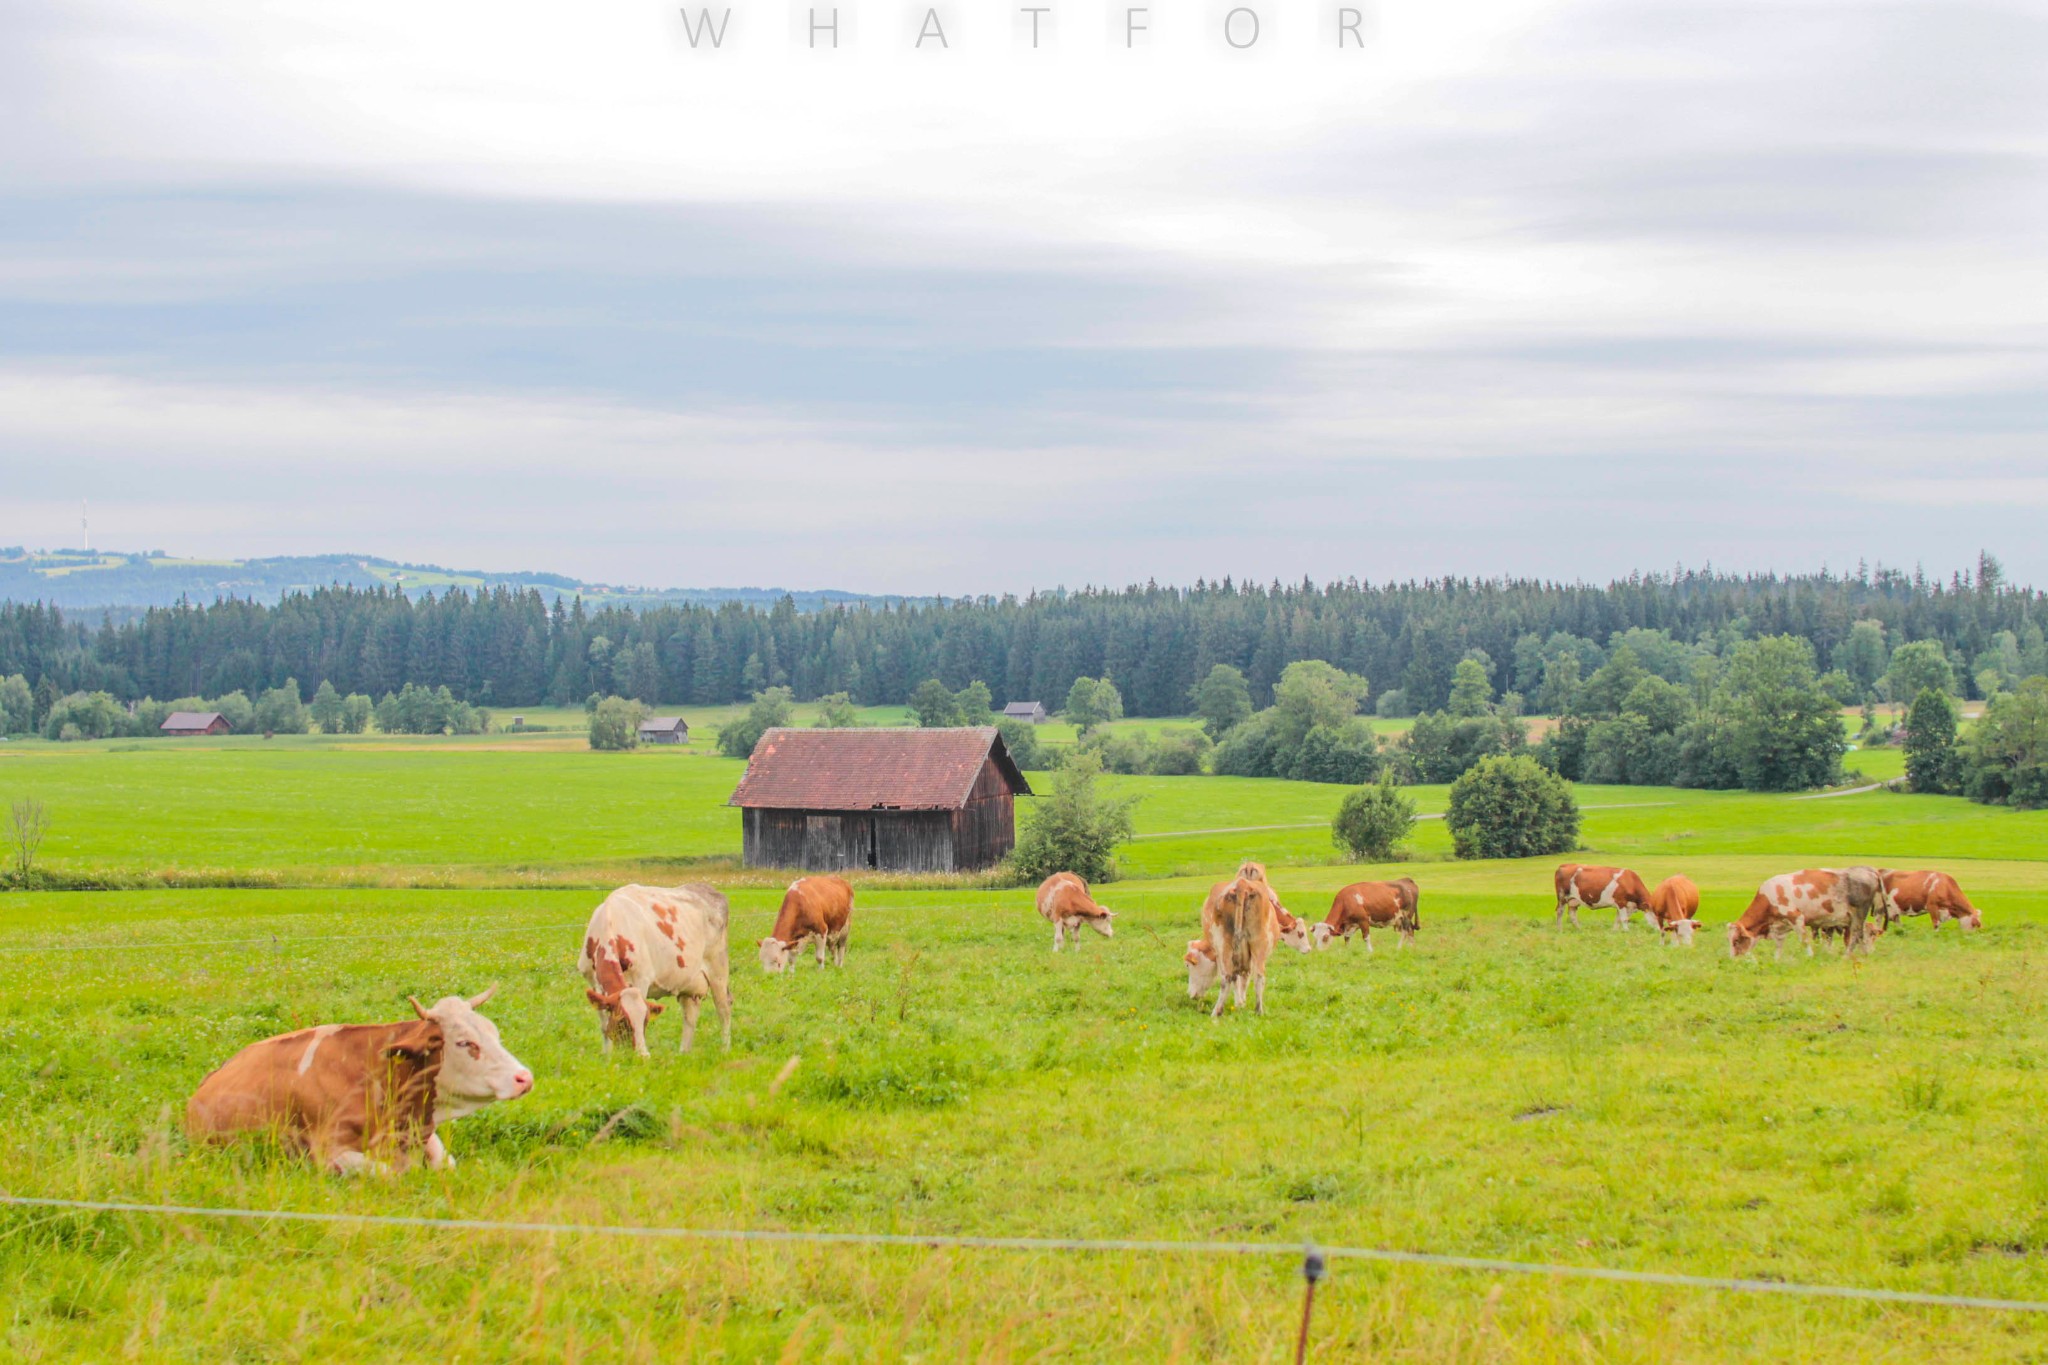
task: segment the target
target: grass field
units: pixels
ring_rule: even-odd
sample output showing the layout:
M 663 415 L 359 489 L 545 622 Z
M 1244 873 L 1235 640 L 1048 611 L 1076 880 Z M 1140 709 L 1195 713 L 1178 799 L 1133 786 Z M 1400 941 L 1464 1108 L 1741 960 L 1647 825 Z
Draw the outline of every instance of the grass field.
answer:
M 0 1190 L 29 1195 L 551 1222 L 1184 1239 L 1301 1240 L 1574 1264 L 2048 1300 L 2048 1140 L 2037 1124 L 2048 1019 L 2048 818 L 1884 791 L 1816 800 L 1634 788 L 1582 788 L 1588 849 L 1657 877 L 1682 869 L 1702 882 L 1711 934 L 1691 953 L 1598 924 L 1551 930 L 1548 862 L 1445 862 L 1441 821 L 1419 827 L 1418 860 L 1398 869 L 1337 866 L 1325 826 L 1338 789 L 1249 779 L 1143 779 L 1131 879 L 1106 889 L 1119 933 L 1056 957 L 1024 891 L 863 888 L 847 969 L 764 978 L 748 946 L 768 927 L 774 891 L 736 889 L 734 1049 L 676 1056 L 673 1014 L 654 1023 L 654 1059 L 604 1058 L 572 959 L 595 886 L 533 884 L 734 851 L 733 762 L 695 752 L 612 755 L 476 746 L 254 742 L 224 747 L 18 746 L 0 757 L 0 797 L 34 791 L 52 809 L 51 859 L 74 873 L 205 867 L 300 885 L 0 895 Z M 0 1208 L 0 1357 L 25 1359 L 1276 1360 L 1290 1357 L 1299 1279 L 1287 1260 L 627 1242 L 593 1237 L 235 1223 Z M 1832 1302 L 1340 1262 L 1316 1302 L 1315 1360 L 2041 1360 L 2048 1322 L 2028 1315 Z M 401 1018 L 405 996 L 475 990 L 503 981 L 489 1012 L 540 1080 L 534 1094 L 451 1126 L 456 1171 L 348 1183 L 254 1151 L 188 1152 L 175 1121 L 198 1078 L 242 1043 L 307 1023 Z M 1179 955 L 1205 884 L 1244 853 L 1268 854 L 1291 907 L 1317 914 L 1345 881 L 1404 869 L 1424 886 L 1418 944 L 1276 957 L 1265 1016 L 1210 1020 L 1185 998 Z M 1830 954 L 1730 962 L 1718 931 L 1769 872 L 1856 860 L 1951 867 L 1987 913 L 1980 935 L 1905 927 L 1855 965 Z M 453 869 L 456 889 L 331 883 Z

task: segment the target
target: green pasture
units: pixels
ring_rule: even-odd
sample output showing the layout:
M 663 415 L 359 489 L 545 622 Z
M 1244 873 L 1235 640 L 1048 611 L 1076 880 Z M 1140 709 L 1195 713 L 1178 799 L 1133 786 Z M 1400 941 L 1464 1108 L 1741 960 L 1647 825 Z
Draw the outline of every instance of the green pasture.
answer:
M 1710 930 L 1690 952 L 1587 915 L 1577 932 L 1551 927 L 1550 861 L 1450 862 L 1441 820 L 1424 821 L 1406 864 L 1342 865 L 1326 831 L 1341 788 L 1240 778 L 1117 779 L 1141 800 L 1127 879 L 1102 889 L 1118 932 L 1056 956 L 1028 892 L 862 886 L 847 968 L 764 977 L 750 948 L 771 922 L 773 888 L 734 889 L 734 1042 L 677 1056 L 674 1012 L 654 1022 L 654 1058 L 604 1057 L 573 965 L 584 919 L 609 883 L 736 851 L 735 762 L 700 752 L 603 753 L 488 742 L 9 745 L 0 750 L 0 798 L 37 794 L 52 813 L 48 860 L 70 874 L 269 873 L 284 886 L 0 894 L 0 1191 L 71 1198 L 560 1223 L 1319 1243 L 2048 1301 L 2048 1139 L 2038 1124 L 2048 1016 L 2048 817 L 1884 791 L 1814 798 L 1586 786 L 1585 855 L 1700 881 Z M 563 1235 L 246 1223 L 0 1208 L 0 1358 L 31 1360 L 1290 1360 L 1300 1289 L 1290 1261 L 635 1241 Z M 1783 1298 L 1338 1261 L 1317 1302 L 1312 1360 L 2042 1360 L 2048 1321 L 2031 1315 Z M 310 1023 L 402 1018 L 406 1002 L 497 983 L 489 1013 L 539 1080 L 534 1094 L 451 1125 L 454 1172 L 345 1182 L 258 1149 L 190 1151 L 177 1127 L 185 1096 L 243 1043 Z M 1209 1017 L 1186 999 L 1181 959 L 1205 887 L 1243 855 L 1266 856 L 1290 909 L 1316 916 L 1349 880 L 1407 873 L 1423 886 L 1418 943 L 1275 955 L 1265 1016 Z M 1771 872 L 1855 861 L 1950 868 L 1986 913 L 1977 936 L 1911 922 L 1853 963 L 1830 951 L 1730 961 L 1721 928 Z M 1441 812 L 1444 788 L 1415 788 L 1421 810 Z

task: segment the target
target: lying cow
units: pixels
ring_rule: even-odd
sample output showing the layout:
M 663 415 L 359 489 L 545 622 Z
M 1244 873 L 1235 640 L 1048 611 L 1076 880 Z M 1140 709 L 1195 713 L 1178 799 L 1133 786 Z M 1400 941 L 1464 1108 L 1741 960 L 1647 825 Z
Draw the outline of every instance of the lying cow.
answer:
M 495 1101 L 515 1099 L 533 1089 L 533 1074 L 504 1047 L 494 1024 L 476 1011 L 495 992 L 495 986 L 472 999 L 449 996 L 428 1009 L 411 1000 L 416 1019 L 390 1024 L 320 1025 L 250 1044 L 205 1078 L 187 1105 L 186 1129 L 195 1144 L 268 1133 L 337 1173 L 378 1172 L 408 1165 L 417 1152 L 432 1170 L 454 1166 L 438 1129 Z
M 827 875 L 800 878 L 787 888 L 771 934 L 760 942 L 760 961 L 766 971 L 777 974 L 789 967 L 806 939 L 813 942 L 817 965 L 824 966 L 829 952 L 833 964 L 843 967 L 854 897 L 852 885 L 840 877 Z
M 1218 1018 L 1233 995 L 1239 1008 L 1243 1007 L 1248 987 L 1255 989 L 1257 1012 L 1262 1016 L 1266 966 L 1279 936 L 1278 915 L 1274 897 L 1265 881 L 1241 876 L 1214 889 L 1203 906 L 1204 937 L 1213 954 L 1221 987 L 1211 1018 Z
M 1298 951 L 1306 953 L 1314 948 L 1309 924 L 1287 910 L 1276 889 L 1272 887 L 1263 864 L 1252 860 L 1245 860 L 1238 869 L 1237 876 L 1261 884 L 1272 902 L 1276 918 L 1278 941 Z M 1212 894 L 1223 885 L 1219 883 L 1217 888 L 1212 888 Z
M 1677 943 L 1690 947 L 1700 926 L 1697 920 L 1700 897 L 1697 885 L 1684 875 L 1674 875 L 1660 883 L 1650 891 L 1644 916 L 1661 930 L 1664 941 Z
M 1966 932 L 1981 929 L 1981 912 L 1972 904 L 1951 875 L 1937 871 L 1879 871 L 1883 892 L 1882 914 L 1877 922 L 1877 931 L 1881 933 L 1892 923 L 1908 916 L 1928 915 L 1932 926 L 1937 929 L 1953 918 Z
M 1401 946 L 1410 945 L 1419 926 L 1418 912 L 1419 888 L 1411 878 L 1354 883 L 1337 892 L 1325 921 L 1313 926 L 1314 945 L 1319 948 L 1328 947 L 1333 941 L 1347 939 L 1354 930 L 1360 933 L 1368 949 L 1372 950 L 1371 929 L 1376 926 L 1393 929 L 1399 933 Z
M 1070 934 L 1078 943 L 1083 925 L 1106 937 L 1113 937 L 1113 913 L 1092 900 L 1086 881 L 1073 872 L 1060 872 L 1048 877 L 1037 890 L 1036 903 L 1037 912 L 1054 926 L 1053 949 L 1059 951 Z
M 728 939 L 729 901 L 709 884 L 692 883 L 670 889 L 629 884 L 614 891 L 592 912 L 576 967 L 588 983 L 586 998 L 596 1007 L 605 1051 L 609 1052 L 615 1040 L 630 1041 L 637 1055 L 649 1056 L 646 1033 L 649 1022 L 666 1008 L 656 997 L 667 996 L 681 1000 L 685 1019 L 678 1050 L 691 1049 L 703 999 L 709 995 L 719 1014 L 724 1045 L 730 1047 L 731 1002 Z
M 1730 952 L 1735 958 L 1745 955 L 1760 938 L 1769 936 L 1781 957 L 1783 936 L 1797 930 L 1812 956 L 1814 932 L 1841 931 L 1850 952 L 1868 949 L 1867 918 L 1882 905 L 1883 887 L 1877 870 L 1866 865 L 1844 869 L 1818 869 L 1782 874 L 1766 880 L 1743 915 L 1730 926 Z
M 1568 912 L 1573 926 L 1577 928 L 1579 908 L 1611 908 L 1617 912 L 1617 928 L 1628 928 L 1630 911 L 1644 912 L 1649 909 L 1648 890 L 1638 874 L 1626 868 L 1566 864 L 1558 867 L 1553 875 L 1556 900 L 1556 924 L 1561 927 Z

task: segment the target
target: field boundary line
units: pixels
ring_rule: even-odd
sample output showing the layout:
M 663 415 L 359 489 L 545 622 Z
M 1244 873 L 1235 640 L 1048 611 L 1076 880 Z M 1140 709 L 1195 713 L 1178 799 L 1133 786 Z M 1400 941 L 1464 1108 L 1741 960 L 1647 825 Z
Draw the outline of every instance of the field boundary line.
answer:
M 0 1191 L 0 1206 L 222 1220 L 386 1227 L 446 1231 L 492 1231 L 542 1235 L 621 1236 L 642 1239 L 1007 1251 L 1301 1257 L 1304 1246 L 1295 1243 L 826 1232 L 794 1230 L 681 1228 L 661 1226 L 540 1222 L 295 1210 L 267 1210 L 19 1196 Z M 1657 1286 L 1985 1310 L 2048 1313 L 2048 1302 L 1769 1280 L 1703 1276 L 1356 1247 L 1316 1247 L 1324 1257 L 1492 1273 L 1549 1276 Z
M 1234 833 L 1327 828 L 1330 823 L 1327 819 L 1313 822 L 1157 832 L 1134 835 L 1131 842 L 1148 840 Z M 1603 810 L 1656 808 L 1671 807 L 1679 802 L 1658 802 L 1606 804 L 1581 806 L 1580 810 Z M 1446 812 L 1424 812 L 1415 817 L 1418 821 L 1443 820 Z
M 0 946 L 0 953 L 17 954 L 227 947 L 277 944 L 280 948 L 299 943 L 384 940 L 407 938 L 442 938 L 516 934 L 578 928 L 587 925 L 587 919 L 557 924 L 449 930 L 418 930 L 386 933 L 306 935 L 273 935 L 265 937 L 232 939 L 196 939 L 142 942 L 105 942 L 32 947 Z

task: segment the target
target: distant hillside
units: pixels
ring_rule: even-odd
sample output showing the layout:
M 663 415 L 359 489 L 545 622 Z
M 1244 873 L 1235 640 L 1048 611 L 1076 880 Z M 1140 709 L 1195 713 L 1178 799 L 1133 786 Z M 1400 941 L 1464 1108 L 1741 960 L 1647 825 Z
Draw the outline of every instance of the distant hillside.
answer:
M 767 607 L 785 595 L 784 588 L 655 588 L 582 582 L 568 575 L 540 572 L 488 573 L 354 555 L 321 555 L 229 560 L 175 558 L 161 552 L 123 553 L 64 550 L 45 552 L 12 547 L 0 550 L 0 600 L 49 603 L 69 609 L 114 608 L 118 617 L 151 606 L 169 606 L 184 598 L 201 605 L 229 596 L 273 604 L 287 593 L 331 586 L 404 588 L 409 594 L 436 593 L 451 588 L 474 590 L 500 586 L 535 589 L 547 598 L 579 596 L 594 606 L 715 605 L 731 602 Z M 831 590 L 788 591 L 800 611 L 812 611 L 838 604 L 905 600 Z

